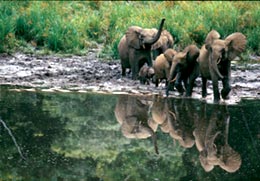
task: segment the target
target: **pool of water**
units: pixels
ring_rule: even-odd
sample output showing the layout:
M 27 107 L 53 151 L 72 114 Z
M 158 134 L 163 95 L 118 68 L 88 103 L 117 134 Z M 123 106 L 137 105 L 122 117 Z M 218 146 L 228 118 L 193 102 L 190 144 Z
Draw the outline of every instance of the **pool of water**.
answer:
M 156 96 L 140 96 L 85 93 L 54 93 L 38 91 L 14 91 L 14 87 L 0 86 L 0 180 L 111 180 L 115 181 L 130 180 L 250 180 L 260 178 L 260 99 L 242 99 L 238 104 L 230 105 L 220 105 L 208 104 L 198 99 L 164 98 Z

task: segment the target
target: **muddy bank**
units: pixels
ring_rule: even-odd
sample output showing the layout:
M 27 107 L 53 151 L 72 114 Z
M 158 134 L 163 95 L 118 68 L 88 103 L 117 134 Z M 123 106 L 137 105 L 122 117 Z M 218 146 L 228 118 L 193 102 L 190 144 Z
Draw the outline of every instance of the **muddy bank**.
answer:
M 28 55 L 17 53 L 11 55 L 3 54 L 0 55 L 0 84 L 3 85 L 7 84 L 11 85 L 24 86 L 29 88 L 33 88 L 41 90 L 58 91 L 78 91 L 83 92 L 92 91 L 114 93 L 121 93 L 121 92 L 137 94 L 160 94 L 165 95 L 164 85 L 163 83 L 157 88 L 153 85 L 140 85 L 139 81 L 132 81 L 129 76 L 125 78 L 121 78 L 121 69 L 119 60 L 107 61 L 98 60 L 97 55 L 97 49 L 89 52 L 86 56 L 78 56 L 62 57 L 50 55 L 46 56 L 32 55 Z M 232 64 L 231 81 L 232 90 L 230 94 L 232 102 L 237 101 L 242 97 L 259 98 L 260 96 L 260 64 L 250 64 L 244 65 Z M 199 77 L 196 81 L 197 87 L 194 88 L 193 98 L 201 99 L 201 80 Z M 206 98 L 212 101 L 212 86 L 210 82 L 208 91 L 210 95 Z M 171 92 L 171 96 L 179 96 L 178 92 Z

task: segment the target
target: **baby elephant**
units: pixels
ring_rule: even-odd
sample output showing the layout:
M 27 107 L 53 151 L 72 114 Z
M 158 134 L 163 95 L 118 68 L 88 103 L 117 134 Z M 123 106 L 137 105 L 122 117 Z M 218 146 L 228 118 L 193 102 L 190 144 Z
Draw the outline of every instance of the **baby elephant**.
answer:
M 173 58 L 169 76 L 168 79 L 169 84 L 166 90 L 166 95 L 168 96 L 170 90 L 172 85 L 174 85 L 178 91 L 182 94 L 184 91 L 182 84 L 183 81 L 186 91 L 186 96 L 191 96 L 195 80 L 199 75 L 199 66 L 197 60 L 199 56 L 200 52 L 199 48 L 195 45 L 189 45 L 182 51 L 184 52 L 178 52 Z
M 154 71 L 154 75 L 153 79 L 155 83 L 156 87 L 158 87 L 159 82 L 163 80 L 164 78 L 166 81 L 166 86 L 168 85 L 168 81 L 167 80 L 169 76 L 173 57 L 174 57 L 177 52 L 173 49 L 169 48 L 163 53 L 158 56 L 155 60 L 153 64 Z
M 152 67 L 150 67 L 146 64 L 144 64 L 141 68 L 138 75 L 139 79 L 141 84 L 145 84 L 149 85 L 150 83 L 150 79 L 152 79 L 154 75 L 154 68 Z

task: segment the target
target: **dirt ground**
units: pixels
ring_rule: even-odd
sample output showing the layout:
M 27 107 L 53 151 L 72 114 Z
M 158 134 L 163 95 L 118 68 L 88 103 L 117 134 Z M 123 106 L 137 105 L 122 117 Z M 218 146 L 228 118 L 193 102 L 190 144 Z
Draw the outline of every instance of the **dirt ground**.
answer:
M 78 56 L 62 57 L 50 55 L 41 56 L 37 55 L 29 55 L 17 53 L 11 55 L 3 54 L 0 55 L 0 85 L 12 85 L 23 86 L 23 90 L 57 91 L 63 91 L 94 92 L 120 94 L 120 93 L 143 94 L 160 94 L 165 96 L 165 92 L 164 83 L 161 83 L 157 89 L 154 84 L 148 85 L 142 85 L 137 81 L 130 80 L 130 75 L 123 78 L 121 74 L 120 60 L 114 60 L 106 61 L 97 59 L 98 49 L 87 52 L 89 53 L 85 56 Z M 230 102 L 238 102 L 242 97 L 255 98 L 260 98 L 260 61 L 259 64 L 252 64 L 240 65 L 232 63 L 231 82 L 232 90 L 230 94 Z M 196 86 L 192 98 L 201 99 L 201 78 L 199 77 L 196 81 Z M 207 101 L 213 99 L 211 82 L 209 80 L 208 89 Z M 169 96 L 182 97 L 175 91 L 171 91 Z

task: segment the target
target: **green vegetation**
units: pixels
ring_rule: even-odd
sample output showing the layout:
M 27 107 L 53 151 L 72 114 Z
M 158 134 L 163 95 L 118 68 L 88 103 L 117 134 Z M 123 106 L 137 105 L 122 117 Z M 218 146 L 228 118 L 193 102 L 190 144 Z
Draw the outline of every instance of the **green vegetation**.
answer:
M 136 25 L 147 28 L 158 27 L 161 19 L 165 16 L 166 20 L 164 28 L 168 30 L 175 38 L 175 47 L 182 48 L 191 43 L 195 43 L 200 47 L 203 43 L 206 35 L 211 29 L 215 29 L 224 37 L 234 32 L 239 31 L 245 34 L 248 40 L 248 52 L 259 52 L 260 48 L 260 15 L 259 8 L 260 2 L 224 1 L 214 1 L 210 2 L 194 1 L 162 1 L 137 2 L 131 1 L 37 1 L 21 1 L 17 2 L 5 1 L 0 3 L 0 52 L 11 52 L 15 51 L 32 52 L 36 49 L 41 50 L 45 53 L 49 51 L 63 53 L 84 54 L 88 49 L 100 43 L 104 45 L 102 51 L 102 55 L 109 57 L 118 58 L 117 46 L 120 39 L 128 27 L 132 25 Z

